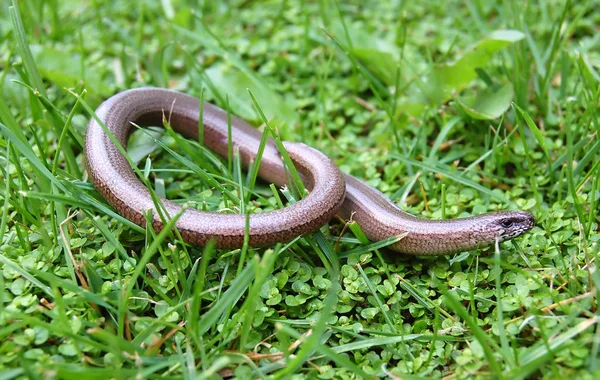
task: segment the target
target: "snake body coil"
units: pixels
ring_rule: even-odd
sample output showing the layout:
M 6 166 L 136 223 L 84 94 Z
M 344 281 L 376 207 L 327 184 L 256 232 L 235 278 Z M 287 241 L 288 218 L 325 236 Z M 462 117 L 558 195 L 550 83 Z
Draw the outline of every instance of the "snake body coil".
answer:
M 291 240 L 297 236 L 318 229 L 336 214 L 357 221 L 369 239 L 376 241 L 394 236 L 407 235 L 389 248 L 399 252 L 418 255 L 439 255 L 474 249 L 519 236 L 535 226 L 535 218 L 529 213 L 521 211 L 504 211 L 451 220 L 433 221 L 415 217 L 401 210 L 383 194 L 350 175 L 342 174 L 334 163 L 322 153 L 304 144 L 285 142 L 285 147 L 310 192 L 307 197 L 292 205 L 276 211 L 252 214 L 249 218 L 249 245 L 264 246 Z M 189 138 L 198 139 L 199 113 L 199 99 L 174 91 L 156 88 L 140 88 L 122 92 L 106 100 L 96 111 L 97 116 L 124 148 L 134 124 L 142 126 L 162 125 L 163 116 L 167 118 L 174 130 Z M 145 226 L 147 210 L 153 210 L 153 227 L 158 231 L 164 226 L 148 190 L 135 175 L 129 163 L 101 125 L 93 118 L 87 130 L 85 142 L 86 167 L 93 183 L 106 200 L 123 216 L 141 226 Z M 245 214 L 224 214 L 185 209 L 176 224 L 185 241 L 197 245 L 202 245 L 214 238 L 218 248 L 237 248 L 243 245 L 246 220 Z M 203 107 L 204 145 L 226 158 L 228 150 L 228 129 L 227 112 L 206 102 Z M 248 166 L 258 151 L 261 133 L 239 118 L 231 117 L 231 138 L 234 149 L 239 149 L 243 166 Z M 259 177 L 282 187 L 286 181 L 286 172 L 274 141 L 268 141 L 260 163 Z M 172 216 L 181 211 L 181 206 L 166 199 L 161 199 L 168 214 Z

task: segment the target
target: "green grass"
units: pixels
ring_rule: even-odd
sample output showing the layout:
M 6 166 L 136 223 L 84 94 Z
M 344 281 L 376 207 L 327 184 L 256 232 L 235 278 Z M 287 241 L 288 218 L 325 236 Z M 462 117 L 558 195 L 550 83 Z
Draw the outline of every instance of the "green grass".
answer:
M 28 0 L 5 2 L 0 9 L 0 235 L 0 378 L 155 378 L 167 376 L 189 378 L 284 378 L 441 377 L 474 378 L 592 378 L 600 375 L 600 328 L 597 299 L 600 276 L 596 268 L 600 252 L 599 212 L 600 206 L 600 12 L 595 1 L 404 2 L 260 1 L 200 2 L 170 0 L 137 4 L 115 1 Z M 368 181 L 409 211 L 430 218 L 451 218 L 508 208 L 528 210 L 536 215 L 539 225 L 523 237 L 488 250 L 443 257 L 405 257 L 384 249 L 395 241 L 365 242 L 359 227 L 334 221 L 318 232 L 266 249 L 243 248 L 229 251 L 185 246 L 175 232 L 141 229 L 117 214 L 95 191 L 83 169 L 83 138 L 92 110 L 110 95 L 128 88 L 148 85 L 173 88 L 211 101 L 284 140 L 303 142 L 327 153 L 345 171 Z M 235 154 L 222 161 L 196 141 L 186 141 L 168 128 L 164 133 L 136 131 L 128 153 L 154 194 L 177 199 L 200 209 L 247 213 L 278 208 L 302 194 L 293 187 L 281 192 L 257 179 L 256 167 L 244 172 Z

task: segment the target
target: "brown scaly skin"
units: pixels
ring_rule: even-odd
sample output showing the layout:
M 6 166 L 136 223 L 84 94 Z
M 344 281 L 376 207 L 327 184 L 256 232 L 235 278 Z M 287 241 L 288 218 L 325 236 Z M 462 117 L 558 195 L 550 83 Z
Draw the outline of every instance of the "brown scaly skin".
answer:
M 380 192 L 349 175 L 342 175 L 336 165 L 323 154 L 303 144 L 286 142 L 285 147 L 311 192 L 307 197 L 292 205 L 280 210 L 250 215 L 249 242 L 251 246 L 265 246 L 288 241 L 299 235 L 316 230 L 336 214 L 346 218 L 351 217 L 359 223 L 368 238 L 374 241 L 405 234 L 403 239 L 389 247 L 399 252 L 416 255 L 439 255 L 471 250 L 521 235 L 535 226 L 535 218 L 529 213 L 521 211 L 504 211 L 451 220 L 433 221 L 415 217 L 401 210 Z M 198 139 L 199 99 L 171 90 L 152 88 L 140 88 L 119 93 L 103 103 L 95 113 L 122 146 L 126 145 L 133 123 L 141 126 L 162 125 L 163 114 L 174 129 L 188 138 Z M 156 231 L 163 229 L 163 225 L 148 191 L 135 175 L 128 162 L 99 123 L 92 118 L 86 134 L 85 153 L 87 170 L 96 188 L 119 213 L 140 226 L 145 226 L 145 210 L 153 210 L 153 226 Z M 186 242 L 202 246 L 210 239 L 215 239 L 218 248 L 237 248 L 243 246 L 245 225 L 245 215 L 221 214 L 188 209 L 183 212 L 176 225 Z M 203 109 L 204 143 L 210 149 L 226 157 L 228 148 L 227 112 L 206 102 Z M 243 165 L 248 166 L 254 159 L 259 147 L 261 133 L 242 120 L 232 116 L 231 120 L 233 148 L 239 150 Z M 258 176 L 281 187 L 286 183 L 286 173 L 274 141 L 268 140 L 262 158 Z M 172 216 L 181 211 L 181 206 L 165 199 L 161 200 L 168 214 Z

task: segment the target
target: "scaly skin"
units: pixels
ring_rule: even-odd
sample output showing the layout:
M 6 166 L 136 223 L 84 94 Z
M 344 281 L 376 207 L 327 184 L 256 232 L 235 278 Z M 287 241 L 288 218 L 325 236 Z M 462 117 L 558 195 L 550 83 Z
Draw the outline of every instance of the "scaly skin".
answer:
M 359 223 L 368 238 L 374 241 L 405 234 L 403 239 L 389 247 L 399 252 L 417 255 L 440 255 L 474 249 L 516 237 L 530 230 L 535 224 L 535 218 L 529 213 L 521 211 L 505 211 L 452 220 L 433 221 L 415 217 L 399 209 L 383 194 L 350 175 L 342 175 L 336 165 L 322 153 L 303 144 L 286 142 L 285 147 L 310 191 L 307 197 L 292 205 L 280 210 L 249 215 L 249 245 L 254 246 L 265 246 L 288 241 L 299 235 L 316 230 L 336 214 L 346 218 L 351 217 Z M 177 132 L 191 139 L 198 139 L 199 111 L 199 99 L 171 90 L 153 88 L 142 88 L 125 91 L 110 98 L 95 111 L 98 117 L 124 148 L 134 124 L 142 126 L 162 125 L 163 114 Z M 136 177 L 128 162 L 99 123 L 92 118 L 87 131 L 85 145 L 86 166 L 93 183 L 106 200 L 123 216 L 141 226 L 145 226 L 146 210 L 153 210 L 153 228 L 159 232 L 164 226 L 147 189 Z M 210 239 L 214 239 L 218 248 L 237 248 L 243 245 L 245 230 L 245 215 L 224 214 L 185 209 L 176 224 L 185 242 L 202 246 Z M 209 148 L 226 158 L 228 149 L 227 112 L 206 102 L 203 107 L 204 143 Z M 248 166 L 257 154 L 261 133 L 239 118 L 231 117 L 233 147 L 239 149 L 243 166 Z M 286 172 L 274 142 L 269 140 L 262 156 L 259 177 L 282 187 L 286 182 Z M 171 217 L 181 210 L 180 205 L 161 198 L 165 209 Z

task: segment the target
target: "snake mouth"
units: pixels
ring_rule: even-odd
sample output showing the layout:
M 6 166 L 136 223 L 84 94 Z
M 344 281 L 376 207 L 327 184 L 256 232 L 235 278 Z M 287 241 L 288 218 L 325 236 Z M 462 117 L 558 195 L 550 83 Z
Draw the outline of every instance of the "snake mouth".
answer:
M 535 216 L 531 214 L 530 213 L 527 217 L 528 225 L 528 229 L 526 230 L 529 230 L 536 226 L 537 222 L 537 220 Z

